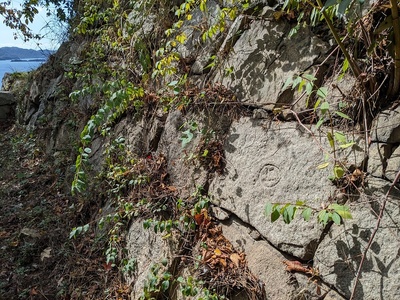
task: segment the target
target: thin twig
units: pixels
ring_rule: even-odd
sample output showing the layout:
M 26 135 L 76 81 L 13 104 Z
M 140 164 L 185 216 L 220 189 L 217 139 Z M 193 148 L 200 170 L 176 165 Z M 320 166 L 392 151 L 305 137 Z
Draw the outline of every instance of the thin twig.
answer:
M 311 136 L 316 142 L 323 153 L 328 153 L 330 155 L 328 151 L 327 151 L 317 139 L 314 133 L 302 123 L 298 115 L 295 111 L 291 110 L 289 111 L 293 114 L 297 121 L 299 125 L 305 129 Z
M 386 194 L 382 204 L 381 207 L 375 227 L 374 231 L 373 231 L 368 243 L 362 255 L 362 256 L 355 280 L 351 295 L 350 300 L 354 299 L 356 291 L 356 289 L 359 279 L 361 272 L 362 267 L 367 253 L 370 248 L 374 238 L 380 226 L 380 225 L 383 215 L 388 198 L 391 191 L 400 178 L 400 170 L 399 170 L 389 189 Z
M 362 97 L 362 106 L 363 114 L 364 128 L 365 134 L 364 139 L 365 137 L 364 154 L 364 159 L 369 157 L 369 138 L 368 125 L 366 109 L 366 106 L 365 93 Z

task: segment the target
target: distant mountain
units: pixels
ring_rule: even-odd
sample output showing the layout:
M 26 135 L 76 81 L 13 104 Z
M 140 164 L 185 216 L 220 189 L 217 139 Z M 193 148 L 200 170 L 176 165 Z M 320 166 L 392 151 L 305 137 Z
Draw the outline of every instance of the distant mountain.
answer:
M 1 47 L 0 50 L 0 60 L 13 60 L 18 59 L 16 60 L 35 58 L 41 58 L 45 59 L 51 54 L 55 52 L 56 51 L 48 50 L 40 50 L 26 49 L 15 47 Z

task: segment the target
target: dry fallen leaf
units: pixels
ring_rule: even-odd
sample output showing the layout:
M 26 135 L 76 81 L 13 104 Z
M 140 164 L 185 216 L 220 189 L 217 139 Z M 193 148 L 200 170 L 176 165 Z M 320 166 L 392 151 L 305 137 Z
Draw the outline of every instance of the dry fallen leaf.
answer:
M 0 231 L 0 238 L 6 238 L 10 236 L 10 233 L 5 231 Z
M 52 250 L 52 248 L 50 247 L 48 247 L 42 251 L 40 257 L 41 257 L 41 261 L 42 261 L 46 258 L 50 258 L 51 256 L 51 254 L 50 254 Z
M 219 259 L 219 260 L 221 264 L 225 267 L 227 266 L 226 260 L 222 258 Z
M 222 254 L 220 249 L 216 248 L 214 251 L 215 255 L 220 256 Z
M 294 261 L 284 260 L 286 261 L 282 261 L 286 266 L 285 270 L 289 272 L 299 272 L 309 274 L 313 273 L 312 272 L 312 268 L 310 268 L 307 266 L 303 266 L 303 264 L 298 261 Z
M 37 295 L 38 295 L 38 293 L 35 288 L 34 286 L 33 288 L 31 288 L 30 292 L 30 296 Z
M 103 263 L 103 266 L 106 272 L 109 272 L 112 268 L 112 263 L 110 262 L 108 263 Z
M 234 263 L 237 268 L 239 268 L 239 261 L 241 260 L 240 256 L 236 253 L 232 253 L 230 256 L 230 260 Z
M 33 229 L 25 227 L 21 230 L 21 234 L 35 238 L 37 238 L 41 236 L 38 230 Z

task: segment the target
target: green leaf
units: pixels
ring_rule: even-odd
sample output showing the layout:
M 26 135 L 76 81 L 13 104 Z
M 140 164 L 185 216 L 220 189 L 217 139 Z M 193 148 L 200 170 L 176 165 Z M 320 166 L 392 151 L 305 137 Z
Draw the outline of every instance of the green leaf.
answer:
M 85 153 L 90 154 L 92 152 L 91 148 L 85 148 L 84 151 Z
M 329 166 L 330 162 L 326 162 L 324 163 L 323 163 L 317 166 L 317 169 L 323 169 Z
M 345 144 L 339 145 L 340 148 L 345 149 L 351 147 L 357 143 L 354 142 L 350 142 Z
M 321 12 L 329 7 L 337 4 L 337 0 L 327 0 L 321 11 Z
M 316 102 L 314 106 L 314 111 L 316 111 L 316 110 L 320 104 L 321 103 L 321 99 L 319 98 Z
M 339 214 L 335 212 L 333 213 L 332 213 L 331 217 L 334 223 L 338 225 L 342 224 L 341 223 L 341 218 Z
M 313 88 L 313 84 L 309 82 L 306 84 L 306 94 L 309 95 L 312 93 Z
M 313 75 L 309 74 L 303 74 L 302 77 L 311 82 L 315 81 L 317 78 L 316 79 Z
M 298 92 L 301 93 L 303 88 L 303 86 L 308 82 L 306 80 L 302 80 L 299 85 L 298 88 Z
M 184 277 L 182 277 L 181 276 L 177 278 L 176 281 L 182 284 L 183 283 L 186 281 L 182 278 Z
M 341 112 L 337 111 L 335 111 L 336 114 L 341 117 L 345 119 L 352 120 L 349 116 Z
M 279 219 L 280 215 L 279 210 L 276 208 L 275 207 L 271 214 L 271 222 L 274 222 Z
M 320 109 L 322 113 L 323 114 L 327 114 L 325 113 L 329 110 L 329 106 L 330 107 L 328 102 L 323 102 L 320 107 Z
M 327 97 L 328 91 L 326 87 L 321 87 L 317 90 L 317 94 L 321 99 L 325 99 Z
M 332 204 L 328 207 L 332 209 L 344 219 L 352 219 L 352 216 L 349 210 L 350 210 L 348 206 L 344 205 L 334 204 Z
M 162 291 L 164 291 L 164 292 L 168 290 L 170 284 L 168 280 L 164 280 L 161 285 Z
M 268 203 L 265 205 L 265 209 L 264 212 L 267 217 L 271 215 L 273 209 L 273 205 L 272 203 Z
M 345 134 L 341 132 L 338 131 L 334 133 L 335 138 L 339 143 L 340 144 L 345 144 L 347 141 Z
M 288 36 L 289 38 L 297 34 L 298 31 L 300 27 L 299 24 L 298 25 L 292 28 L 289 32 Z
M 173 80 L 175 81 L 171 81 L 168 85 L 170 87 L 174 87 L 180 82 L 177 80 Z
M 146 229 L 150 228 L 151 226 L 151 222 L 152 224 L 151 220 L 147 219 L 149 220 L 145 220 L 143 223 L 143 228 Z
M 182 133 L 183 134 L 181 138 L 182 144 L 182 148 L 186 147 L 187 144 L 190 143 L 193 138 L 193 133 L 189 130 L 187 130 Z
M 340 17 L 343 17 L 344 16 L 347 9 L 350 5 L 352 0 L 342 0 L 339 4 L 337 11 L 337 15 Z
M 343 75 L 348 69 L 349 67 L 349 62 L 347 58 L 346 58 L 343 63 L 342 68 Z
M 318 215 L 318 218 L 319 222 L 323 224 L 324 226 L 328 223 L 329 217 L 330 214 L 325 210 L 321 210 Z
M 85 234 L 88 230 L 90 225 L 88 224 L 87 224 L 83 226 L 83 231 Z
M 335 178 L 338 179 L 342 178 L 345 173 L 344 169 L 340 166 L 339 165 L 335 165 L 333 170 Z
M 329 132 L 328 131 L 327 136 L 328 140 L 330 145 L 333 150 L 334 150 L 335 147 L 333 146 L 335 146 L 334 139 L 331 133 Z
M 292 87 L 294 88 L 295 87 L 299 84 L 301 83 L 302 79 L 299 75 L 298 77 L 296 77 L 293 81 Z
M 159 229 L 161 234 L 165 229 L 165 224 L 162 220 L 159 224 Z
M 293 80 L 292 78 L 288 78 L 285 83 L 282 89 L 282 90 L 286 90 L 288 87 L 292 85 L 293 81 Z
M 75 238 L 77 232 L 77 228 L 73 228 L 71 232 L 70 233 L 69 238 L 72 239 L 70 238 Z
M 205 12 L 206 8 L 206 1 L 202 0 L 200 3 L 200 10 L 203 12 Z
M 305 221 L 309 221 L 311 216 L 312 212 L 311 208 L 307 208 L 303 210 L 301 215 Z
M 319 119 L 319 120 L 316 125 L 316 126 L 317 131 L 324 122 L 326 120 L 323 118 Z
M 292 221 L 295 215 L 296 209 L 297 209 L 296 207 L 292 205 L 288 205 L 284 210 L 283 214 L 282 216 L 285 223 L 288 224 Z

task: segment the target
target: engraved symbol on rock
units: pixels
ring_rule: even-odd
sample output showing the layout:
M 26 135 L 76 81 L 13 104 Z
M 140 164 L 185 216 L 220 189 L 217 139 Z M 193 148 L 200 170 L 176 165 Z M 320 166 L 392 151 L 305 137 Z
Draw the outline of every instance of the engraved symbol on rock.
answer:
M 281 176 L 280 171 L 278 167 L 272 164 L 265 164 L 261 169 L 258 176 L 258 182 L 261 186 L 268 187 L 272 187 L 276 185 L 277 185 L 281 178 Z

